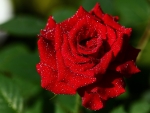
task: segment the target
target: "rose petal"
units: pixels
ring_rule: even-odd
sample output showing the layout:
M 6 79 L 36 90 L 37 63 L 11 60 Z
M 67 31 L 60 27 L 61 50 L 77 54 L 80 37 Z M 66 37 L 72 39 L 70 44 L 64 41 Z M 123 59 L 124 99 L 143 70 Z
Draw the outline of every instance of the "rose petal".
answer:
M 79 88 L 87 85 L 95 82 L 96 80 L 97 79 L 93 77 L 83 76 L 79 74 L 76 74 L 76 76 L 70 76 L 68 79 L 69 82 L 67 83 L 75 89 L 78 89 Z
M 77 54 L 73 54 L 70 48 L 67 36 L 66 35 L 62 36 L 64 37 L 64 41 L 62 45 L 62 51 L 61 51 L 63 56 L 65 57 L 63 58 L 66 58 L 72 62 L 73 63 L 87 63 L 91 60 L 89 58 L 85 57 L 82 56 Z
M 102 82 L 98 82 L 98 92 L 100 96 L 103 100 L 107 100 L 108 98 L 112 98 L 116 97 L 125 92 L 125 88 L 124 90 L 125 86 L 124 81 L 120 74 L 111 72 L 111 73 L 109 72 L 108 74 L 104 75 L 102 80 L 100 81 Z
M 82 98 L 82 104 L 83 106 L 92 110 L 98 110 L 102 108 L 103 108 L 103 103 L 101 99 L 100 98 L 99 94 L 95 93 L 89 93 L 85 92 L 84 95 L 80 95 Z
M 128 60 L 134 60 L 135 61 L 137 56 L 140 51 L 140 49 L 137 49 L 129 45 L 128 46 L 128 47 L 126 51 L 126 53 L 125 57 L 126 55 L 125 59 Z
M 128 77 L 132 75 L 133 74 L 140 72 L 140 71 L 137 67 L 134 62 L 135 62 L 137 56 L 140 50 L 138 49 L 136 49 L 129 45 L 127 46 L 126 44 L 127 48 L 126 46 L 126 51 L 122 52 L 119 55 L 116 59 L 117 60 L 113 63 L 112 64 L 110 67 L 111 69 L 121 73 L 124 74 L 125 77 Z
M 93 74 L 94 73 L 88 72 L 84 72 L 88 69 L 89 69 L 95 65 L 95 63 L 94 65 L 91 61 L 90 63 L 90 59 L 82 56 L 74 56 L 72 55 L 68 45 L 68 41 L 66 35 L 64 35 L 64 43 L 62 44 L 62 48 L 61 52 L 64 59 L 65 64 L 68 68 L 75 73 L 80 74 L 84 76 L 91 76 L 92 78 Z
M 104 13 L 103 20 L 106 25 L 108 25 L 113 28 L 117 30 L 121 31 L 123 31 L 121 30 L 125 28 L 123 27 L 115 21 L 114 21 L 113 17 L 109 16 L 111 15 L 105 14 Z
M 89 46 L 92 45 L 96 46 L 97 47 L 93 47 L 89 49 L 89 47 L 85 47 L 78 45 L 77 48 L 80 54 L 81 53 L 85 55 L 94 56 L 95 58 L 99 58 L 97 57 L 101 55 L 99 54 L 102 54 L 104 52 L 102 43 L 103 43 L 102 39 L 99 37 L 97 38 L 90 39 L 92 40 L 89 42 L 87 42 Z
M 53 44 L 53 42 L 49 40 L 45 39 L 41 37 L 38 41 L 38 48 L 41 62 L 43 62 L 47 64 L 52 68 L 56 70 L 57 70 L 56 67 L 57 69 L 56 64 L 56 54 Z
M 112 52 L 113 50 L 114 57 L 118 57 L 117 56 L 119 53 L 119 51 L 120 53 L 123 47 L 123 43 L 125 39 L 124 38 L 124 34 L 121 32 L 117 32 L 116 36 L 117 34 L 117 39 L 113 44 L 111 48 Z
M 56 70 L 54 70 L 49 66 L 45 63 L 39 63 L 36 67 L 38 71 L 41 76 L 41 86 L 46 89 L 56 94 L 75 94 L 76 92 L 77 91 L 64 82 L 58 81 L 58 74 Z
M 80 44 L 80 42 L 79 42 L 82 38 L 82 40 L 90 37 L 93 38 L 97 38 L 98 43 L 100 43 L 100 40 L 106 39 L 106 27 L 100 23 L 94 20 L 93 17 L 87 16 L 89 17 L 85 17 L 83 18 L 79 21 L 78 22 L 70 32 L 69 35 L 69 43 L 72 53 L 72 54 L 77 55 L 75 54 L 80 54 L 80 53 L 83 54 L 85 54 L 79 51 L 83 49 L 79 46 Z M 96 49 L 97 51 L 99 47 L 95 48 L 94 50 L 92 50 L 88 48 L 86 48 L 85 52 L 88 51 L 89 55 L 91 53 L 92 55 L 93 51 L 95 54 Z M 94 37 L 93 34 L 91 33 L 96 32 L 96 34 Z M 77 48 L 80 48 L 78 51 Z M 100 45 L 102 44 L 97 44 Z
M 54 40 L 54 36 L 56 24 L 55 20 L 50 16 L 49 18 L 46 26 L 45 29 L 41 30 L 40 33 L 39 37 L 43 37 L 50 40 Z
M 112 51 L 107 52 L 101 59 L 100 57 L 100 63 L 95 66 L 95 67 L 88 71 L 92 71 L 91 70 L 97 75 L 98 74 L 104 74 L 106 71 L 109 65 L 113 59 L 113 56 Z
M 140 71 L 135 64 L 133 60 L 132 61 L 128 61 L 116 67 L 116 71 L 120 72 L 120 73 L 124 74 L 125 77 L 128 77 L 132 75 L 133 74 L 140 72 Z
M 116 33 L 114 30 L 114 28 L 113 30 L 110 26 L 106 26 L 107 30 L 107 38 L 108 36 L 107 41 L 110 46 L 111 47 L 114 42 L 115 42 L 117 38 Z
M 82 102 L 83 106 L 84 106 L 90 109 L 94 110 L 98 110 L 102 108 L 103 106 L 103 105 L 107 99 L 112 98 L 118 96 L 123 93 L 125 92 L 124 86 L 125 88 L 124 82 L 122 77 L 119 76 L 121 75 L 116 73 L 110 72 L 106 74 L 105 74 L 102 79 L 97 80 L 95 83 L 88 85 L 84 87 L 78 89 L 78 92 L 79 94 L 82 98 Z
M 55 28 L 56 27 L 56 23 L 52 16 L 50 16 L 46 25 L 45 29 L 49 30 Z
M 89 13 L 85 10 L 84 9 L 81 5 L 79 9 L 77 10 L 79 11 L 75 11 L 77 12 L 70 18 L 69 18 L 66 20 L 58 24 L 63 28 L 63 32 L 66 33 L 68 33 L 73 27 L 71 26 L 75 26 L 77 22 L 77 20 L 80 20 L 81 18 L 87 16 L 85 15 L 89 15 Z
M 90 14 L 94 15 L 101 19 L 103 16 L 103 12 L 101 8 L 100 7 L 99 3 L 96 3 L 96 5 L 94 7 L 90 12 Z
M 51 92 L 57 79 L 57 71 L 52 69 L 48 64 L 40 62 L 40 63 L 36 65 L 37 70 L 41 77 L 41 86 L 46 89 L 49 87 L 49 89 Z

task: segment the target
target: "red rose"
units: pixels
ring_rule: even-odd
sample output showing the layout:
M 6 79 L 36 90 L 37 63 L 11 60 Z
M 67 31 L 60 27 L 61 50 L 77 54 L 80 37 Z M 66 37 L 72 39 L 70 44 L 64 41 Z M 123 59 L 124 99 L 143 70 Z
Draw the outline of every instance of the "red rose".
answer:
M 127 77 L 131 75 L 140 71 L 135 64 L 135 60 L 138 54 L 139 50 L 134 48 L 129 45 L 129 39 L 131 32 L 131 28 L 126 28 L 117 23 L 118 17 L 114 17 L 103 13 L 98 3 L 90 12 L 86 12 L 81 6 L 74 16 L 60 23 L 55 22 L 52 17 L 50 17 L 46 26 L 41 32 L 39 36 L 38 45 L 39 52 L 40 56 L 40 62 L 37 66 L 37 70 L 41 77 L 41 83 L 42 87 L 56 94 L 76 94 L 77 91 L 82 98 L 82 102 L 83 106 L 93 110 L 97 110 L 103 107 L 103 103 L 109 98 L 115 97 L 125 92 L 125 87 L 123 77 Z

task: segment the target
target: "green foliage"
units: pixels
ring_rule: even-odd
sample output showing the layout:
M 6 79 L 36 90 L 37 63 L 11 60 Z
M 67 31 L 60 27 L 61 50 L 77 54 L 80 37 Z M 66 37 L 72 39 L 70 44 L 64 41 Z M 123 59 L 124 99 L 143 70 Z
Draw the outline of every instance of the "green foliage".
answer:
M 149 57 L 150 53 L 149 49 L 150 47 L 150 43 L 149 36 L 147 42 L 146 41 L 144 46 L 146 47 L 141 51 L 139 58 L 140 58 L 138 62 L 138 65 L 146 67 L 150 67 L 150 58 Z
M 17 76 L 18 75 L 20 77 L 26 78 L 26 79 L 30 78 L 30 80 L 37 81 L 39 80 L 38 74 L 37 74 L 35 66 L 38 61 L 39 61 L 38 54 L 36 53 L 30 54 L 27 49 L 27 48 L 23 47 L 25 46 L 19 45 L 11 45 L 9 46 L 2 51 L 0 53 L 0 70 L 9 74 L 9 73 Z
M 20 94 L 18 89 L 11 80 L 12 79 L 9 79 L 3 75 L 0 74 L 0 111 L 3 113 L 22 113 L 23 107 L 23 100 L 21 95 Z
M 150 109 L 149 105 L 150 107 L 150 103 L 149 103 L 146 101 L 140 100 L 135 102 L 131 105 L 130 112 L 131 113 L 148 113 Z
M 36 93 L 39 86 L 39 77 L 36 71 L 35 66 L 39 59 L 37 53 L 30 54 L 26 47 L 22 45 L 14 44 L 16 45 L 10 45 L 4 49 L 0 53 L 0 72 L 6 73 L 4 74 L 8 76 L 13 76 L 13 80 L 17 83 L 21 90 L 21 93 L 25 96 L 27 96 L 33 93 Z M 32 86 L 32 90 L 28 90 L 31 88 Z M 25 84 L 27 85 L 24 85 Z
M 38 34 L 40 29 L 43 28 L 44 28 L 45 24 L 45 22 L 35 17 L 27 15 L 19 15 L 21 16 L 17 16 L 15 17 L 9 21 L 1 25 L 0 24 L 0 29 L 1 29 L 8 32 L 9 34 L 17 36 L 21 36 L 25 37 L 26 36 L 27 38 L 31 36 L 35 36 L 35 34 Z
M 102 9 L 105 13 L 114 14 L 115 12 L 113 5 L 113 2 L 110 0 L 93 0 L 89 2 L 89 0 L 83 0 L 82 5 L 85 9 L 89 11 L 94 7 L 96 3 L 99 3 Z M 108 7 L 109 5 L 109 9 Z
M 56 113 L 75 113 L 75 109 L 72 108 L 75 108 L 76 104 L 76 98 L 78 98 L 78 95 L 74 96 L 64 95 L 57 95 L 55 110 L 56 110 Z
M 145 25 L 150 17 L 150 12 L 149 12 L 150 10 L 149 5 L 146 0 L 115 0 L 114 5 L 117 7 L 113 7 L 117 9 L 116 10 L 120 15 L 121 17 L 120 22 L 123 24 L 131 27 L 131 26 L 133 27 L 134 26 L 138 27 L 136 26 L 140 26 L 144 24 Z
M 42 102 L 43 101 L 39 100 L 33 105 L 34 106 L 30 108 L 29 106 L 28 110 L 27 108 L 24 113 L 42 113 Z
M 67 8 L 63 9 L 65 8 L 61 8 L 59 9 L 58 9 L 54 12 L 53 13 L 54 18 L 56 21 L 57 22 L 61 22 L 66 19 L 72 17 L 70 16 L 74 15 L 76 10 L 72 8 Z M 60 17 L 61 17 L 61 18 L 60 19 Z
M 113 109 L 111 113 L 128 113 L 126 112 L 125 112 L 124 108 L 121 104 L 121 106 L 119 106 L 114 109 Z

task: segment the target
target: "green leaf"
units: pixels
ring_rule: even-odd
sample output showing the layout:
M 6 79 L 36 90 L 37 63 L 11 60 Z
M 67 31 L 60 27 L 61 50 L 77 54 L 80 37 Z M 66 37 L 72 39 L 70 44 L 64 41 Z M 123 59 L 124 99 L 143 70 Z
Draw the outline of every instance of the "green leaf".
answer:
M 36 103 L 32 106 L 31 107 L 26 109 L 24 113 L 42 113 L 42 100 L 38 99 L 40 100 L 36 101 Z
M 149 52 L 150 44 L 150 40 L 148 39 L 147 43 L 146 41 L 146 46 L 144 48 L 140 53 L 138 57 L 140 58 L 138 62 L 137 62 L 139 66 L 144 67 L 148 67 L 149 69 L 150 63 L 150 57 L 149 59 L 150 51 Z
M 0 71 L 2 71 L 12 75 L 16 75 L 23 78 L 33 82 L 39 82 L 39 76 L 36 70 L 36 67 L 35 67 L 39 60 L 38 54 L 37 52 L 33 53 L 29 53 L 29 52 L 25 46 L 19 45 L 15 44 L 17 45 L 11 45 L 4 49 L 0 53 Z
M 73 95 L 57 95 L 56 104 L 55 103 L 56 107 L 55 105 L 56 109 L 55 107 L 56 113 L 74 113 L 75 109 L 77 95 L 71 96 Z
M 89 10 L 93 9 L 93 7 L 97 4 L 95 3 L 99 3 L 101 7 L 104 12 L 105 13 L 114 14 L 114 11 L 113 4 L 112 0 L 93 0 L 89 2 L 89 0 L 83 0 L 82 5 L 86 10 L 91 11 Z
M 66 113 L 66 109 L 65 111 L 59 103 L 56 103 L 55 106 L 55 113 Z M 67 113 L 69 113 L 68 111 Z
M 120 22 L 124 25 L 132 27 L 135 26 L 137 27 L 138 25 L 140 28 L 140 25 L 145 24 L 146 24 L 148 20 L 150 17 L 150 8 L 146 0 L 115 0 L 114 3 L 115 6 L 113 7 L 117 9 L 116 10 L 120 15 Z
M 17 84 L 21 93 L 25 99 L 29 98 L 29 97 L 34 95 L 39 92 L 40 88 L 40 81 L 39 76 L 36 70 L 36 64 L 37 64 L 39 59 L 38 56 L 37 52 L 31 54 L 25 46 L 16 44 L 17 45 L 10 45 L 2 50 L 1 52 L 0 50 L 0 73 L 2 73 L 8 76 L 11 76 L 13 81 Z M 31 89 L 32 87 L 32 91 Z
M 37 84 L 27 79 L 24 79 L 20 77 L 16 76 L 11 79 L 18 85 L 18 88 L 25 101 L 31 98 L 32 97 L 33 97 L 38 94 L 40 93 L 38 92 L 40 92 L 42 88 L 41 89 L 40 83 Z M 32 91 L 31 89 L 32 87 Z
M 34 36 L 39 33 L 40 29 L 44 28 L 45 24 L 45 22 L 41 20 L 36 17 L 31 16 L 27 15 L 19 15 L 21 16 L 17 16 L 12 19 L 9 21 L 1 25 L 0 24 L 0 29 L 6 31 L 10 34 L 17 36 L 24 36 L 22 37 L 29 36 Z
M 147 90 L 147 91 L 143 93 L 142 98 L 145 102 L 146 101 L 150 103 L 150 90 Z
M 59 8 L 61 9 L 56 9 L 58 10 L 54 11 L 52 15 L 53 15 L 55 20 L 58 22 L 60 22 L 66 19 L 71 17 L 75 14 L 75 10 L 71 8 Z
M 128 113 L 126 112 L 125 112 L 124 108 L 125 107 L 121 105 L 119 106 L 114 109 L 113 109 L 111 113 Z
M 8 63 L 9 65 L 10 61 L 14 60 L 12 59 L 21 54 L 23 54 L 21 55 L 27 54 L 28 50 L 27 49 L 24 45 L 18 44 L 13 44 L 15 45 L 10 45 L 4 48 L 2 48 L 4 49 L 0 51 L 0 70 L 6 69 L 5 68 L 7 65 Z
M 135 102 L 131 105 L 130 109 L 130 113 L 148 113 L 150 110 L 150 105 L 147 101 L 141 100 L 139 100 Z
M 22 113 L 23 107 L 23 100 L 20 94 L 18 89 L 11 80 L 7 78 L 0 74 L 0 112 L 3 113 Z

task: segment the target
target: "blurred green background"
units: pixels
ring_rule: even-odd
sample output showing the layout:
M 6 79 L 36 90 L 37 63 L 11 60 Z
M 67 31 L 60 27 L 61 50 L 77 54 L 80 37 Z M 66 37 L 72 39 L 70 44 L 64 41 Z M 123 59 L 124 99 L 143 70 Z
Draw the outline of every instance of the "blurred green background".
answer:
M 35 66 L 39 61 L 38 53 L 37 48 L 37 35 L 42 28 L 46 25 L 47 20 L 50 15 L 53 15 L 56 22 L 60 22 L 72 16 L 81 5 L 88 11 L 93 8 L 96 2 L 99 2 L 104 12 L 113 15 L 118 15 L 120 19 L 119 23 L 126 27 L 132 27 L 133 29 L 130 42 L 133 46 L 141 49 L 141 52 L 137 60 L 138 67 L 141 69 L 141 73 L 132 76 L 131 78 L 125 79 L 126 83 L 126 93 L 116 98 L 108 100 L 104 108 L 99 111 L 92 111 L 80 106 L 80 110 L 78 113 L 150 113 L 150 39 L 150 0 L 78 0 L 74 1 L 68 0 L 2 0 L 5 1 L 10 1 L 12 6 L 11 13 L 13 16 L 12 18 L 5 22 L 0 24 L 0 113 L 76 113 L 76 101 L 77 95 L 74 96 L 58 95 L 53 98 L 54 94 L 41 88 L 40 83 L 40 78 L 36 71 Z M 0 0 L 0 4 L 3 2 Z M 6 11 L 2 9 L 0 11 Z

